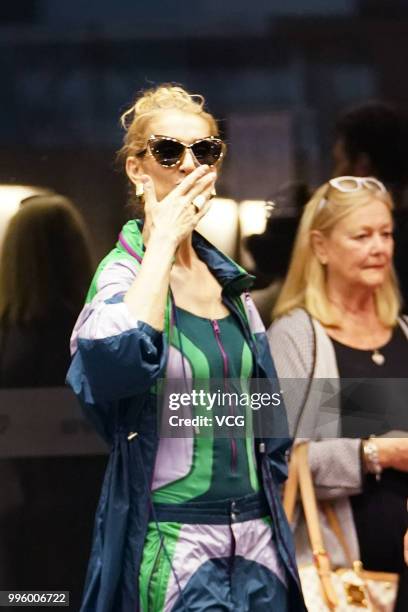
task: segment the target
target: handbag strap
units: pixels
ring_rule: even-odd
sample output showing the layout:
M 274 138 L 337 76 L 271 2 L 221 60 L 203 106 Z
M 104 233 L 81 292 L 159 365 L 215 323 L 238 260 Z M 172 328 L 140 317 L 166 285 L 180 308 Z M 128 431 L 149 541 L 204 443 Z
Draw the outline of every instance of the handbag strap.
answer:
M 324 501 L 325 502 L 320 502 L 320 506 L 325 515 L 331 530 L 332 530 L 339 542 L 345 554 L 347 560 L 350 566 L 353 568 L 355 561 L 352 556 L 343 530 L 338 519 L 337 515 L 330 502 Z
M 319 519 L 317 502 L 308 460 L 308 443 L 300 443 L 295 448 L 292 453 L 289 472 L 289 482 L 292 477 L 292 484 L 290 484 L 289 492 L 285 491 L 284 502 L 284 507 L 289 509 L 293 517 L 293 499 L 296 499 L 296 493 L 299 486 L 309 539 L 312 548 L 313 558 L 326 602 L 329 609 L 333 610 L 338 606 L 339 601 L 331 580 L 331 566 L 329 558 L 325 549 Z M 290 473 L 297 472 L 297 477 Z
M 299 487 L 299 477 L 297 465 L 298 454 L 297 451 L 297 446 L 292 451 L 289 465 L 288 476 L 285 484 L 282 503 L 288 522 L 291 523 L 293 519 L 294 511 L 296 505 L 297 495 Z

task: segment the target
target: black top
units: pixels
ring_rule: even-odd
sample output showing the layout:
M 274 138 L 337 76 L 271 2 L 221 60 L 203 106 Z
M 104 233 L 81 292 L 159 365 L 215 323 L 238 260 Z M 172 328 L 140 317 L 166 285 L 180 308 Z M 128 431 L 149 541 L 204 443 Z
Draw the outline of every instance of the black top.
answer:
M 363 350 L 349 347 L 333 339 L 331 339 L 335 349 L 337 364 L 342 378 L 358 378 L 362 377 L 367 378 L 404 378 L 408 377 L 408 343 L 407 338 L 400 326 L 395 327 L 391 338 L 386 345 L 379 348 L 379 352 L 384 356 L 385 360 L 383 365 L 378 365 L 372 360 L 373 350 Z
M 384 357 L 383 365 L 377 365 L 372 359 L 373 351 L 351 348 L 335 340 L 331 340 L 334 346 L 341 383 L 342 398 L 341 427 L 343 437 L 356 437 L 363 438 L 373 435 L 381 435 L 394 430 L 408 431 L 408 341 L 402 329 L 398 326 L 387 344 L 379 349 L 379 353 Z
M 377 365 L 372 359 L 373 351 L 354 349 L 332 339 L 341 383 L 341 436 L 346 437 L 357 437 L 366 438 L 372 435 L 380 435 L 395 430 L 408 432 L 408 343 L 405 334 L 398 325 L 394 331 L 390 341 L 379 350 L 385 359 L 383 365 Z M 404 569 L 403 550 L 403 537 L 408 524 L 407 518 L 408 474 L 391 469 L 386 469 L 378 483 L 372 474 L 365 477 L 363 493 L 350 498 L 360 547 L 361 559 L 366 569 L 382 571 L 400 572 Z

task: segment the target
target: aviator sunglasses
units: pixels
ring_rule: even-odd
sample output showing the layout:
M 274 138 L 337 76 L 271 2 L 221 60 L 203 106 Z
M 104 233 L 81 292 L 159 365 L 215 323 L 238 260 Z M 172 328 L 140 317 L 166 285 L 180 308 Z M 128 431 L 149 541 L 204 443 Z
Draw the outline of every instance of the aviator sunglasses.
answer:
M 158 135 L 151 135 L 148 140 L 146 148 L 137 155 L 142 156 L 148 151 L 156 161 L 161 165 L 165 167 L 172 167 L 178 165 L 181 161 L 185 153 L 186 149 L 190 150 L 198 164 L 212 166 L 218 163 L 224 155 L 226 147 L 224 142 L 220 139 L 212 136 L 197 140 L 190 144 L 186 144 L 175 138 Z

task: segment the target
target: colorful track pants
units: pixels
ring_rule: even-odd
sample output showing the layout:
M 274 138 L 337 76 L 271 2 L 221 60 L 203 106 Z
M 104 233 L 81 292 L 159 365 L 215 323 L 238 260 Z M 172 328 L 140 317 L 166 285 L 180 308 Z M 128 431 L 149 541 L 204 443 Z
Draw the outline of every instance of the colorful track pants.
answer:
M 237 612 L 288 611 L 286 583 L 284 571 L 278 559 L 273 538 L 273 527 L 264 504 L 260 504 L 258 495 L 251 495 L 241 499 L 193 504 L 194 502 L 174 505 L 156 504 L 154 518 L 149 524 L 139 578 L 142 612 Z

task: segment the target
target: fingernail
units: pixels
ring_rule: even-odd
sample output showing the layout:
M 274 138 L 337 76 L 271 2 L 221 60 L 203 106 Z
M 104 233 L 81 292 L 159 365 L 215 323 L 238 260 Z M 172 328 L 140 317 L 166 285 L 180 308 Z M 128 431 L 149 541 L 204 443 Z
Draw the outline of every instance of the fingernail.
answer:
M 143 184 L 146 185 L 150 182 L 150 178 L 147 176 L 142 176 L 141 179 L 140 179 Z

